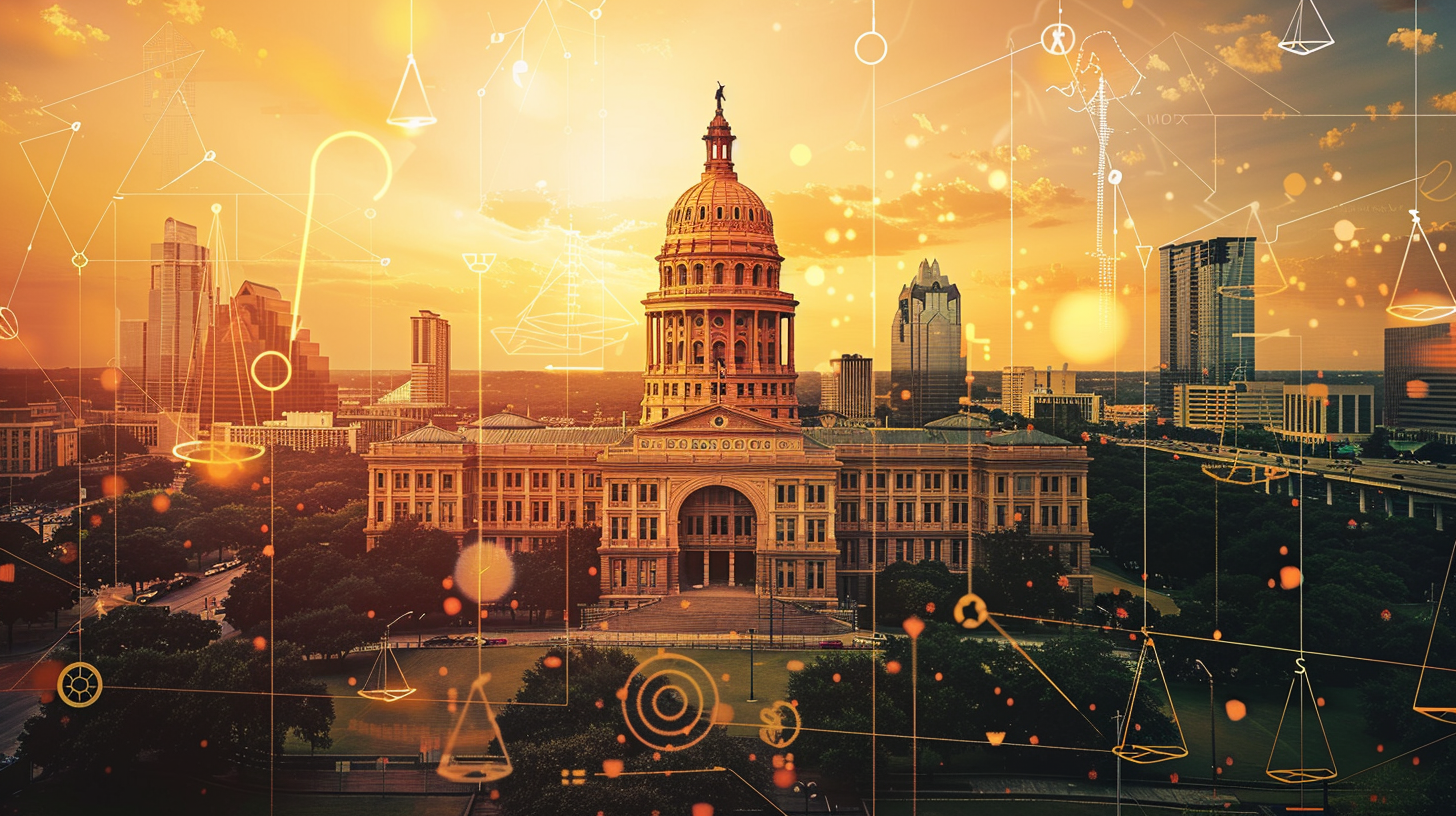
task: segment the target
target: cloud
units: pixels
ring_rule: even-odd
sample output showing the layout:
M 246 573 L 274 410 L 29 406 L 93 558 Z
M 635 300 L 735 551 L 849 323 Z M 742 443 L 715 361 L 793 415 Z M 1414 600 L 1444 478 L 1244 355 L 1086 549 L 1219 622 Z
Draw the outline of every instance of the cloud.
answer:
M 1146 154 L 1141 145 L 1139 145 L 1134 149 L 1130 150 L 1120 151 L 1116 154 L 1119 160 L 1124 164 L 1128 166 L 1132 166 L 1142 162 L 1146 159 Z
M 1158 86 L 1157 90 L 1160 91 L 1160 96 L 1164 99 L 1170 101 L 1176 101 L 1181 97 L 1181 93 L 1178 89 L 1171 87 Z
M 1348 129 L 1342 130 L 1337 127 L 1328 131 L 1326 135 L 1320 138 L 1318 143 L 1321 150 L 1335 150 L 1346 145 L 1345 136 L 1353 131 L 1357 127 L 1357 123 L 1352 123 Z
M 41 11 L 41 19 L 48 24 L 54 26 L 54 35 L 67 38 L 80 42 L 85 42 L 88 38 L 98 41 L 108 41 L 111 37 L 100 29 L 87 24 L 81 24 L 64 9 L 57 4 L 55 4 Z
M 937 130 L 925 114 L 919 113 L 913 113 L 912 115 L 923 130 L 932 133 L 936 133 Z
M 1152 54 L 1146 64 L 1146 68 L 1150 70 L 1167 71 L 1171 70 L 1169 64 L 1160 58 L 1157 54 Z
M 1256 25 L 1263 25 L 1269 21 L 1269 16 L 1262 14 L 1256 15 L 1245 15 L 1242 20 L 1233 23 L 1221 24 L 1207 24 L 1202 27 L 1204 31 L 1215 34 L 1233 33 L 1247 30 Z
M 958 235 L 978 226 L 1008 218 L 1008 192 L 983 190 L 959 177 L 950 181 L 926 185 L 881 203 L 876 212 L 878 222 L 877 239 L 880 252 L 894 254 L 960 239 Z M 868 251 L 867 243 L 847 240 L 848 231 L 853 228 L 862 239 L 868 236 L 870 190 L 863 186 L 839 188 L 810 184 L 801 190 L 777 193 L 771 199 L 779 244 L 785 251 L 826 257 L 862 255 Z M 1014 185 L 1017 218 L 1027 218 L 1029 223 L 1047 219 L 1056 212 L 1085 204 L 1085 200 L 1070 188 L 1041 177 L 1029 185 Z M 832 228 L 841 238 L 831 245 L 824 236 Z M 1041 226 L 1053 226 L 1053 220 Z
M 974 150 L 962 152 L 952 152 L 951 157 L 961 159 L 977 166 L 977 169 L 983 171 L 993 163 L 1005 165 L 1010 163 L 1013 149 L 1008 145 L 1000 145 L 987 152 Z M 1029 162 L 1038 154 L 1039 150 L 1023 144 L 1015 147 L 1015 159 L 1019 162 Z
M 1428 34 L 1422 29 L 1413 30 L 1402 27 L 1388 37 L 1387 46 L 1399 45 L 1403 50 L 1413 50 L 1420 54 L 1427 53 L 1436 48 L 1442 48 L 1434 42 L 1439 34 L 1433 32 Z
M 852 152 L 863 152 L 868 149 L 864 146 L 852 140 L 845 145 L 845 150 Z
M 205 8 L 195 0 L 174 0 L 163 4 L 168 14 L 188 24 L 196 24 L 200 22 Z
M 1443 95 L 1437 95 L 1431 98 L 1431 104 L 1437 109 L 1446 111 L 1456 113 L 1456 91 Z
M 1278 47 L 1279 39 L 1267 30 L 1256 37 L 1249 35 L 1239 37 L 1232 46 L 1221 46 L 1217 49 L 1220 57 L 1233 68 L 1245 70 L 1250 73 L 1270 73 L 1282 70 L 1281 57 L 1283 51 Z
M 233 31 L 220 27 L 216 27 L 210 32 L 213 38 L 218 40 L 231 49 L 237 51 L 241 51 L 238 39 L 236 35 Z

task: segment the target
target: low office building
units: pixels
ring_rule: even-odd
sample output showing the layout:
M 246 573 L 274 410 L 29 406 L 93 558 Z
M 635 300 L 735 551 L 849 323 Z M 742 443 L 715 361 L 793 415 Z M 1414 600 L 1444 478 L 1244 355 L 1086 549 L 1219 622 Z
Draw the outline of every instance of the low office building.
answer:
M 1283 385 L 1284 410 L 1281 436 L 1308 443 L 1319 443 L 1341 441 L 1361 441 L 1368 438 L 1374 430 L 1374 387 L 1369 385 L 1332 386 L 1317 382 L 1303 385 Z

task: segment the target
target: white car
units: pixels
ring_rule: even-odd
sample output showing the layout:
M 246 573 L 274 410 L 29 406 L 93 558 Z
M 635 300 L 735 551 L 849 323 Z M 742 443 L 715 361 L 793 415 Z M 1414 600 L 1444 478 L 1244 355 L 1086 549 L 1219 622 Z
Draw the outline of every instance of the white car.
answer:
M 888 638 L 883 632 L 862 632 L 856 634 L 851 641 L 855 645 L 882 648 L 886 645 Z

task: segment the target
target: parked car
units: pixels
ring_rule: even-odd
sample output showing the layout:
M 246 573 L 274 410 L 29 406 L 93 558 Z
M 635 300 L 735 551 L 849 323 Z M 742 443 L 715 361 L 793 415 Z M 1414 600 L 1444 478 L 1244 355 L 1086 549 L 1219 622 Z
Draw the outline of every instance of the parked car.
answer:
M 1403 480 L 1407 477 L 1402 473 L 1392 473 L 1392 478 L 1396 480 Z
M 227 570 L 228 568 L 225 563 L 217 563 L 208 568 L 204 573 L 204 577 L 210 577 L 214 575 L 219 574 Z
M 423 641 L 423 646 L 453 646 L 455 639 L 448 635 L 439 635 Z
M 163 589 L 153 589 L 144 592 L 136 596 L 136 603 L 143 605 L 149 604 L 163 593 Z
M 229 570 L 237 567 L 241 565 L 242 561 L 240 559 L 234 558 L 224 563 L 224 568 Z
M 883 632 L 862 632 L 855 635 L 852 640 L 853 644 L 857 645 L 875 647 L 882 647 L 887 644 L 888 638 Z
M 842 640 L 828 640 L 820 641 L 819 648 L 824 649 L 843 649 L 844 647 Z

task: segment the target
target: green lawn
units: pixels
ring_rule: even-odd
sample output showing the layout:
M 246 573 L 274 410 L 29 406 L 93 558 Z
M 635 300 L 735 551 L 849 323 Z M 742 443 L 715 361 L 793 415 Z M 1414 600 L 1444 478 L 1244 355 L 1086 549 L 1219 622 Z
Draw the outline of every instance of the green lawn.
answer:
M 318 676 L 336 698 L 332 754 L 411 753 L 430 748 L 441 748 L 457 717 L 449 711 L 452 689 L 458 702 L 466 699 L 479 671 L 492 675 L 485 687 L 488 698 L 496 705 L 517 694 L 523 675 L 545 651 L 546 646 L 500 646 L 481 650 L 458 648 L 432 649 L 399 649 L 394 652 L 410 685 L 418 689 L 412 696 L 388 703 L 358 697 L 377 653 L 356 654 L 344 660 L 316 664 Z M 755 651 L 754 689 L 759 705 L 745 703 L 749 695 L 749 652 L 735 650 L 675 649 L 671 651 L 698 661 L 716 682 L 721 702 L 734 708 L 734 723 L 758 723 L 757 709 L 783 697 L 788 684 L 788 661 L 812 662 L 817 651 Z M 655 648 L 627 648 L 640 662 L 657 653 Z M 289 739 L 288 753 L 308 754 L 308 745 Z M 758 726 L 729 728 L 734 735 L 755 735 Z M 357 679 L 355 687 L 347 684 L 350 677 Z

